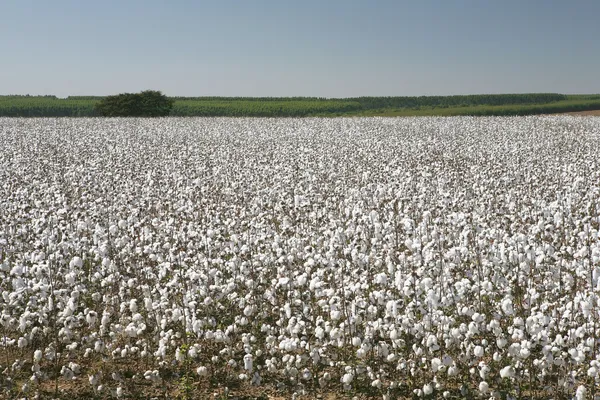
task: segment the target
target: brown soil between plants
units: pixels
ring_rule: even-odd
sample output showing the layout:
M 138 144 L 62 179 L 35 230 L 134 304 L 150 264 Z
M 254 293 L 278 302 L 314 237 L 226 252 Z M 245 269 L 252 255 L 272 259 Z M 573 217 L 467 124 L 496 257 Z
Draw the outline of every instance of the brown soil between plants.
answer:
M 590 110 L 586 111 L 574 112 L 562 113 L 566 115 L 579 116 L 600 116 L 600 110 Z

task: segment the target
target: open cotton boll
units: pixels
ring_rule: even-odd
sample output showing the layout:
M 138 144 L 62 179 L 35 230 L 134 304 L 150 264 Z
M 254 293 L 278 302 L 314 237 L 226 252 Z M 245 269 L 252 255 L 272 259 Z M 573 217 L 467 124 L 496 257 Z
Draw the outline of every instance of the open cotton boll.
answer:
M 433 392 L 433 386 L 430 384 L 425 384 L 422 390 L 424 395 L 427 396 L 431 395 Z
M 83 261 L 80 257 L 76 256 L 74 257 L 73 257 L 69 263 L 69 266 L 73 269 L 81 269 L 83 266 Z
M 487 382 L 485 381 L 481 381 L 478 386 L 479 391 L 483 394 L 487 394 L 489 391 L 489 386 Z
M 246 354 L 244 357 L 244 369 L 250 372 L 252 372 L 253 368 L 253 358 L 251 354 Z
M 204 366 L 199 366 L 198 368 L 197 366 L 196 372 L 200 377 L 204 377 L 208 376 L 208 368 Z
M 475 346 L 474 350 L 473 351 L 475 356 L 479 358 L 483 357 L 484 353 L 484 350 L 482 346 Z
M 585 386 L 581 385 L 577 387 L 575 395 L 575 399 L 580 400 L 585 400 L 586 398 L 587 390 Z
M 500 376 L 503 378 L 510 378 L 514 377 L 515 373 L 515 371 L 514 367 L 509 365 L 505 367 L 500 370 Z
M 342 376 L 341 380 L 343 384 L 348 385 L 353 381 L 354 377 L 355 376 L 351 373 L 346 373 Z

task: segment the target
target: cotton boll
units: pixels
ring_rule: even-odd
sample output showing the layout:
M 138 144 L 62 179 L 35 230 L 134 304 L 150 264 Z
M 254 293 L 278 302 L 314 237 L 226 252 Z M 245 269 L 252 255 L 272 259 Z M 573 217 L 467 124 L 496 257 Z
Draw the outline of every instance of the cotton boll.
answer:
M 94 311 L 89 311 L 86 315 L 86 321 L 90 327 L 92 327 L 96 324 L 97 320 L 97 313 Z
M 199 366 L 196 370 L 197 374 L 201 377 L 207 377 L 208 375 L 208 371 L 207 367 L 203 366 Z
M 487 394 L 489 391 L 489 386 L 487 382 L 485 381 L 481 381 L 478 386 L 479 390 L 482 394 Z
M 433 386 L 430 384 L 425 384 L 423 387 L 423 394 L 426 396 L 428 396 L 432 394 L 433 392 Z
M 578 400 L 585 400 L 586 398 L 587 390 L 584 385 L 579 385 L 581 386 L 578 386 L 576 391 L 575 398 Z
M 345 373 L 347 374 L 344 374 L 341 380 L 343 384 L 349 385 L 353 380 L 354 379 L 354 375 L 350 373 Z
M 18 348 L 23 348 L 27 346 L 28 342 L 26 338 L 24 337 L 20 337 L 17 342 Z
M 60 371 L 62 376 L 67 380 L 72 380 L 74 377 L 74 373 L 68 367 L 64 366 L 62 366 L 61 371 Z
M 251 354 L 246 354 L 244 357 L 244 369 L 248 371 L 251 373 L 253 369 L 253 358 Z
M 474 351 L 474 355 L 479 358 L 483 357 L 484 353 L 484 350 L 482 346 L 475 346 Z
M 431 361 L 431 366 L 432 372 L 436 373 L 439 369 L 442 364 L 441 360 L 438 358 L 433 358 Z
M 510 378 L 514 377 L 515 373 L 515 368 L 509 365 L 505 367 L 500 370 L 500 376 L 503 378 Z
M 497 346 L 502 349 L 503 348 L 507 345 L 507 340 L 504 338 L 498 338 L 496 341 Z
M 512 299 L 508 298 L 506 298 L 502 301 L 501 306 L 501 307 L 503 311 L 506 315 L 512 315 L 514 312 Z
M 364 359 L 366 356 L 367 351 L 363 348 L 359 348 L 356 352 L 356 357 L 360 359 Z
M 73 269 L 81 269 L 83 266 L 83 261 L 80 257 L 76 256 L 74 257 L 73 257 L 69 264 L 69 266 Z

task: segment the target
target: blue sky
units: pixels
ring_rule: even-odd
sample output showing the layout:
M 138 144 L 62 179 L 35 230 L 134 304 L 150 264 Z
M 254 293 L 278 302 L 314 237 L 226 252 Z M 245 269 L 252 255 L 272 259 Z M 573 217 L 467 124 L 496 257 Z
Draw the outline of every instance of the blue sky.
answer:
M 308 96 L 341 97 L 369 95 L 414 95 L 535 92 L 600 93 L 600 1 L 516 0 L 372 0 L 368 1 L 308 0 L 294 1 L 194 0 L 1 0 L 0 8 L 0 94 L 102 95 L 153 89 L 172 95 L 193 96 Z

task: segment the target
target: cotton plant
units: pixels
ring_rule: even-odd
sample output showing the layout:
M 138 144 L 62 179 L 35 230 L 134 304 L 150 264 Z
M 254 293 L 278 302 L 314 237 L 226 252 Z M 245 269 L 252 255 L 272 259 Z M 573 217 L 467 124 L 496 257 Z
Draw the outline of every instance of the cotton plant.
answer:
M 385 397 L 520 396 L 522 391 L 543 398 L 555 393 L 576 398 L 598 397 L 599 364 L 600 216 L 599 119 L 561 116 L 506 118 L 209 119 L 155 119 L 0 120 L 0 349 L 0 371 L 28 393 L 66 381 L 88 385 L 91 391 L 124 398 L 137 379 L 158 388 L 176 379 L 239 381 L 244 385 L 279 385 L 293 393 L 312 389 L 356 391 Z

